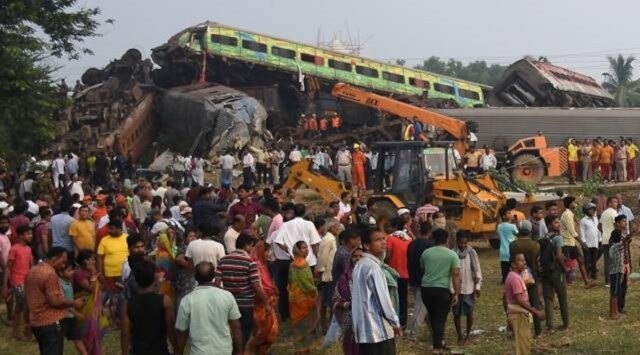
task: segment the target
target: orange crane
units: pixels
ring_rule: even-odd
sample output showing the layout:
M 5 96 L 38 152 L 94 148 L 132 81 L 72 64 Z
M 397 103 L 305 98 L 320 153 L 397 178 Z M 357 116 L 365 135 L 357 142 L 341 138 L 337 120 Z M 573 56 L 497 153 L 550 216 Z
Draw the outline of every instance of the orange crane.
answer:
M 377 109 L 383 112 L 392 114 L 408 120 L 414 119 L 426 125 L 432 125 L 443 130 L 453 137 L 455 142 L 454 146 L 462 157 L 466 153 L 468 136 L 469 132 L 464 121 L 437 113 L 387 97 L 369 92 L 343 83 L 337 83 L 332 90 L 332 96 L 350 102 Z M 511 146 L 509 151 L 513 157 L 511 173 L 514 180 L 533 185 L 539 184 L 544 176 L 556 177 L 565 174 L 567 170 L 566 148 L 562 147 L 548 147 L 545 138 L 541 136 L 523 138 Z
M 464 121 L 453 118 L 383 96 L 372 93 L 356 88 L 344 83 L 337 83 L 332 90 L 332 96 L 350 102 L 377 109 L 383 112 L 390 113 L 408 120 L 414 119 L 426 125 L 432 125 L 445 131 L 454 138 L 456 150 L 463 156 L 466 151 L 466 143 L 468 136 L 468 132 L 466 124 Z

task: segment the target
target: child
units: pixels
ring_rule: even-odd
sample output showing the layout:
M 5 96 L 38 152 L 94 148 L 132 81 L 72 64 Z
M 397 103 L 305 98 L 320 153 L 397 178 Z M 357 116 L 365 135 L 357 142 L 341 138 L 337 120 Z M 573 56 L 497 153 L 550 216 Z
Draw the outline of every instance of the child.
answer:
M 33 258 L 31 249 L 29 245 L 32 239 L 32 230 L 28 225 L 18 226 L 16 231 L 18 235 L 18 242 L 10 249 L 7 264 L 6 271 L 3 278 L 3 295 L 5 300 L 9 289 L 8 286 L 11 286 L 14 305 L 12 336 L 16 339 L 22 341 L 23 337 L 30 338 L 30 332 L 27 307 L 26 303 L 24 288 L 26 275 L 33 264 Z M 22 335 L 20 334 L 23 318 L 25 322 Z
M 465 343 L 469 338 L 474 319 L 474 309 L 476 297 L 479 297 L 482 279 L 482 277 L 479 260 L 477 253 L 468 243 L 469 235 L 463 231 L 457 233 L 457 244 L 453 251 L 456 252 L 460 260 L 461 291 L 459 301 L 452 309 L 456 329 L 459 343 Z M 462 316 L 466 316 L 467 320 L 466 325 L 466 336 L 462 338 L 461 321 Z
M 76 317 L 83 317 L 76 309 L 71 308 L 66 318 L 61 320 L 61 326 L 64 334 L 68 340 L 73 342 L 79 354 L 84 355 L 88 354 L 83 342 L 82 342 L 76 329 Z M 59 280 L 65 299 L 73 301 L 74 297 L 73 280 L 74 270 L 72 264 L 69 262 L 62 271 L 58 272 Z
M 620 229 L 616 229 L 611 233 L 609 255 L 611 261 L 611 265 L 609 270 L 610 292 L 610 319 L 618 319 L 620 313 L 625 313 L 624 309 L 626 297 L 628 274 L 625 264 L 625 251 L 627 244 L 631 241 L 630 237 L 623 238 L 623 234 Z

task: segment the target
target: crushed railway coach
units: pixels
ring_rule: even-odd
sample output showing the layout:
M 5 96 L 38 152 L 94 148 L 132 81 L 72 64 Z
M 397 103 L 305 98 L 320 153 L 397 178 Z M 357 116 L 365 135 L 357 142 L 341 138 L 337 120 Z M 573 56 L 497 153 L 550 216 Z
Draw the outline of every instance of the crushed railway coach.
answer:
M 517 61 L 508 67 L 489 95 L 488 101 L 491 106 L 512 106 L 535 107 L 547 106 L 560 107 L 617 107 L 614 97 L 591 77 L 541 61 L 536 61 L 525 58 Z

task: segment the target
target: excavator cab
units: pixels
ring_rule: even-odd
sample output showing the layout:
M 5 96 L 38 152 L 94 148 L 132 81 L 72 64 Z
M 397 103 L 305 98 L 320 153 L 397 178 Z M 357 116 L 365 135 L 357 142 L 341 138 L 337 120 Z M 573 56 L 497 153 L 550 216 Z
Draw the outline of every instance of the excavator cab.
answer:
M 373 149 L 377 154 L 377 164 L 372 180 L 373 194 L 368 203 L 373 209 L 379 225 L 384 223 L 395 216 L 397 209 L 406 207 L 414 208 L 422 204 L 425 196 L 434 194 L 433 187 L 435 181 L 447 180 L 454 177 L 454 172 L 457 168 L 452 143 L 413 141 L 403 141 L 401 142 L 382 142 L 374 144 Z

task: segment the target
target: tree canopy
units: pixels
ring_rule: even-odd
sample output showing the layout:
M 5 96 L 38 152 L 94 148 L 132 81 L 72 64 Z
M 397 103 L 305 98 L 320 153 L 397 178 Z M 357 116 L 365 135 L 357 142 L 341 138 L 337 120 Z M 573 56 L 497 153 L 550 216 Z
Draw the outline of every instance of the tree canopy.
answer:
M 50 59 L 66 56 L 70 60 L 77 59 L 82 54 L 91 54 L 90 50 L 82 46 L 85 38 L 99 35 L 97 31 L 99 24 L 97 17 L 101 11 L 97 8 L 82 8 L 77 5 L 77 0 L 5 0 L 0 3 L 0 89 L 0 155 L 10 158 L 16 158 L 22 154 L 38 153 L 55 137 L 55 131 L 51 116 L 60 111 L 69 103 L 65 95 L 61 95 L 53 82 L 51 74 L 57 69 L 50 64 Z
M 446 75 L 461 79 L 493 86 L 501 76 L 507 66 L 495 64 L 490 65 L 485 61 L 476 61 L 465 64 L 458 60 L 450 59 L 446 62 L 439 57 L 435 56 L 431 56 L 422 63 L 414 68 L 431 72 Z
M 607 57 L 610 67 L 609 72 L 603 74 L 605 80 L 602 85 L 610 92 L 614 95 L 616 102 L 621 106 L 640 106 L 640 81 L 633 79 L 633 64 L 637 58 L 632 56 L 624 57 L 621 53 L 617 57 L 609 56 Z

